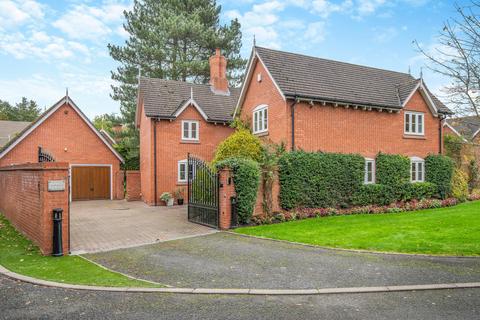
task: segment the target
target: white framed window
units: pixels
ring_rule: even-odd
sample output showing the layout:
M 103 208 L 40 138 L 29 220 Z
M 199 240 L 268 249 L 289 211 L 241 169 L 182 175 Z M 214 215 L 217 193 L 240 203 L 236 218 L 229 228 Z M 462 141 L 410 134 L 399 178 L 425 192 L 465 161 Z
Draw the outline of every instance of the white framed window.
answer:
M 420 158 L 416 157 L 412 157 L 411 160 L 411 182 L 424 182 L 425 176 L 425 169 L 424 160 Z
M 424 113 L 416 112 L 407 112 L 409 111 L 405 112 L 404 125 L 404 132 L 405 134 L 414 135 L 424 135 Z
M 375 161 L 374 159 L 366 158 L 365 161 L 365 171 L 364 184 L 370 184 L 375 183 Z
M 183 183 L 187 183 L 188 179 L 187 172 L 186 167 L 187 169 L 187 160 L 181 160 L 179 161 L 178 162 L 178 176 L 177 181 Z M 193 178 L 194 173 L 193 169 L 193 165 L 191 163 L 190 168 L 190 174 Z
M 183 120 L 182 123 L 182 140 L 189 140 L 198 141 L 199 139 L 199 123 L 198 121 L 188 120 Z
M 268 106 L 266 105 L 258 105 L 253 111 L 253 133 L 260 133 L 267 132 L 268 130 Z

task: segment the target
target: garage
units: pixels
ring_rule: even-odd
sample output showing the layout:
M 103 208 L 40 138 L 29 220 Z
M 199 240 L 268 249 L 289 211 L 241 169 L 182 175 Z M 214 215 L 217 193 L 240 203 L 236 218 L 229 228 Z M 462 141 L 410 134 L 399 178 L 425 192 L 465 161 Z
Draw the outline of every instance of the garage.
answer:
M 111 170 L 110 166 L 100 166 L 91 165 L 87 166 L 71 166 L 71 184 L 72 200 L 90 200 L 111 199 Z

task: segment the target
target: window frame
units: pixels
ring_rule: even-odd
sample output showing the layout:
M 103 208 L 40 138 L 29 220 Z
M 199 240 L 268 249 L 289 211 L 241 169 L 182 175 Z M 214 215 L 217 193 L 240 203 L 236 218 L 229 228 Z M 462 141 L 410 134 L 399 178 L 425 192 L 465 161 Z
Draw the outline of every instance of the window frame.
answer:
M 258 106 L 252 111 L 252 130 L 253 134 L 259 134 L 268 132 L 268 122 L 269 118 L 268 111 L 268 105 L 264 104 L 262 104 Z M 258 118 L 258 123 L 261 124 L 262 129 L 258 129 L 257 124 L 257 120 Z
M 182 159 L 177 162 L 177 183 L 188 183 L 188 169 L 187 171 L 188 164 L 188 160 L 186 159 Z M 181 165 L 185 165 L 185 179 L 181 179 L 180 177 L 181 169 Z M 191 166 L 192 170 L 192 178 L 194 178 L 195 174 L 193 167 L 193 163 Z
M 181 125 L 181 140 L 186 141 L 199 141 L 199 139 L 200 129 L 199 131 L 200 124 L 198 120 L 182 120 Z M 192 124 L 195 124 L 196 126 L 196 137 L 194 138 L 192 138 Z M 185 134 L 184 128 L 185 124 L 188 124 L 188 131 L 187 129 L 188 136 L 183 135 Z
M 421 112 L 411 111 L 405 111 L 404 116 L 404 124 L 403 126 L 404 134 L 409 135 L 425 136 L 425 113 Z M 410 131 L 407 131 L 407 115 L 409 120 L 408 123 L 408 130 Z M 421 115 L 421 122 L 417 121 Z M 421 124 L 421 132 L 418 130 L 420 126 Z M 411 120 L 415 117 L 415 122 Z M 412 130 L 415 129 L 415 132 Z
M 372 184 L 376 183 L 376 166 L 375 159 L 369 158 L 365 158 L 364 175 L 364 184 Z M 372 165 L 371 174 L 372 172 L 372 179 L 370 182 L 368 179 L 368 164 L 371 163 Z
M 410 160 L 410 182 L 413 183 L 425 182 L 425 163 L 424 159 L 417 157 L 411 157 Z M 419 179 L 419 175 L 421 172 L 421 179 Z M 417 170 L 420 168 L 421 166 L 421 170 Z M 415 177 L 412 176 L 415 175 Z

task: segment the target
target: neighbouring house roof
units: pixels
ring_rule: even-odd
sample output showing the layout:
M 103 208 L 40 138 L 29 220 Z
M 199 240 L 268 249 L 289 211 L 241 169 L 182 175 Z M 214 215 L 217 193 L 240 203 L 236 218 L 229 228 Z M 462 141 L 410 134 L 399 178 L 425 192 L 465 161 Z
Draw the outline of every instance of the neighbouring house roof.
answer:
M 212 122 L 227 122 L 233 120 L 233 114 L 240 90 L 236 88 L 230 88 L 229 94 L 215 94 L 211 89 L 210 85 L 206 84 L 196 84 L 179 81 L 141 77 L 139 87 L 139 98 L 143 100 L 144 109 L 146 117 L 154 117 L 170 119 L 176 118 L 186 106 L 193 104 L 207 121 Z
M 0 159 L 4 156 L 39 126 L 62 106 L 66 104 L 70 105 L 78 114 L 87 125 L 100 139 L 111 151 L 121 162 L 125 162 L 124 161 L 123 157 L 117 152 L 106 138 L 96 129 L 92 123 L 73 101 L 66 95 L 43 113 L 34 121 L 28 124 L 23 130 L 18 133 L 16 137 L 8 142 L 2 147 L 0 149 Z
M 446 124 L 450 127 L 458 134 L 469 140 L 475 138 L 480 132 L 480 118 L 476 116 L 465 116 L 467 117 L 452 118 L 446 120 Z
M 16 137 L 17 133 L 18 134 L 30 124 L 30 122 L 20 121 L 13 121 L 1 120 L 0 123 L 0 148 Z
M 103 129 L 100 129 L 99 132 L 105 139 L 108 142 L 112 145 L 116 145 L 117 144 L 116 142 L 111 136 L 108 132 Z
M 430 96 L 432 107 L 435 112 L 446 113 L 452 113 L 449 109 L 435 97 L 431 93 L 421 79 L 415 79 L 409 74 L 353 64 L 275 50 L 259 47 L 254 47 L 251 60 L 256 57 L 262 62 L 280 91 L 285 97 L 294 98 L 304 98 L 336 103 L 354 104 L 364 106 L 380 107 L 400 110 L 416 90 L 421 88 L 424 94 Z

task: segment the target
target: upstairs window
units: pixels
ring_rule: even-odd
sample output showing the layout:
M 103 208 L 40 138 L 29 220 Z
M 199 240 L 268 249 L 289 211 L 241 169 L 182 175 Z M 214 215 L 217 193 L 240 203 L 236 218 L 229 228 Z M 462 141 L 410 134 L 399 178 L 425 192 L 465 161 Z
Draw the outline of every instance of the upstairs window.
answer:
M 411 159 L 411 182 L 424 182 L 425 171 L 424 160 L 420 158 L 414 157 L 412 158 Z
M 413 112 L 405 112 L 405 121 L 404 132 L 405 134 L 414 135 L 424 135 L 424 115 L 423 113 Z
M 253 133 L 260 133 L 267 132 L 268 130 L 268 106 L 266 105 L 260 105 L 255 108 L 253 112 Z
M 367 159 L 369 158 L 365 159 L 365 172 L 364 183 L 366 184 L 370 184 L 375 183 L 375 160 L 373 159 Z
M 199 139 L 199 122 L 197 121 L 188 121 L 184 120 L 186 121 L 182 121 L 182 140 L 187 140 L 198 141 Z

